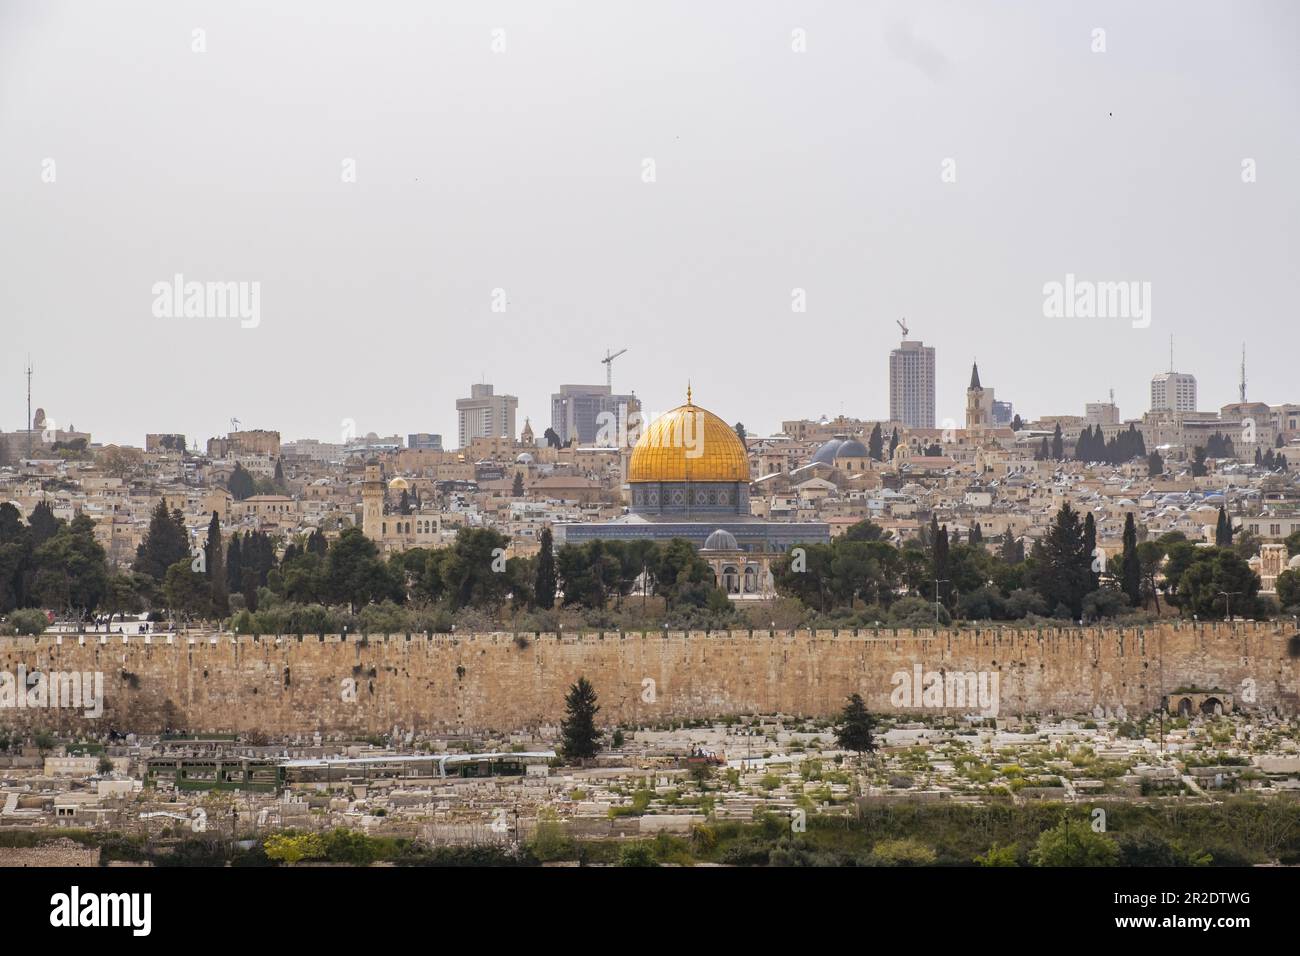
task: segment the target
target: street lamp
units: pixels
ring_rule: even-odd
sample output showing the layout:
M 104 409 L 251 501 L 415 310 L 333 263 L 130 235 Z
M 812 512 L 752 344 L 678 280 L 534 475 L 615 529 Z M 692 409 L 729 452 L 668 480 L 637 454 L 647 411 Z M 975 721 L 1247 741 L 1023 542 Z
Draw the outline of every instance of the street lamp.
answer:
M 1232 617 L 1230 607 L 1230 600 L 1232 595 L 1239 595 L 1243 592 L 1234 592 L 1220 591 L 1218 596 L 1224 596 L 1226 604 L 1226 620 L 1231 623 Z

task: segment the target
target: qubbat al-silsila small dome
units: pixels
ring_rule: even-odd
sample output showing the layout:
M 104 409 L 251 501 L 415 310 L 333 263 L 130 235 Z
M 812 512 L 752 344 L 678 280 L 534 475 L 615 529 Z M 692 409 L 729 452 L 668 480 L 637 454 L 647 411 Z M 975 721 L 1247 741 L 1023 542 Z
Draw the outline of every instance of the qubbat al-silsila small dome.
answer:
M 710 551 L 735 551 L 739 550 L 738 542 L 734 535 L 724 529 L 718 529 L 709 534 L 701 550 Z

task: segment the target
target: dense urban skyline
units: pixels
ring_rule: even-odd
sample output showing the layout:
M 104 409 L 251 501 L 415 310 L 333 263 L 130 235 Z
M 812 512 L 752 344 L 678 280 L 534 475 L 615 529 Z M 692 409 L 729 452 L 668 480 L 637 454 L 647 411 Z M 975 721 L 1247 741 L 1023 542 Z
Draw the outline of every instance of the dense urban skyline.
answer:
M 1285 348 L 1299 289 L 1300 186 L 1287 168 L 1300 150 L 1297 66 L 1287 47 L 1300 15 L 1285 4 L 1261 4 L 1228 25 L 1215 4 L 1092 5 L 1085 11 L 901 5 L 870 10 L 787 11 L 671 6 L 629 33 L 615 10 L 545 11 L 511 3 L 486 12 L 395 4 L 388 19 L 345 5 L 313 5 L 314 19 L 220 7 L 169 8 L 141 18 L 101 7 L 54 4 L 0 6 L 0 176 L 0 251 L 16 280 L 0 288 L 7 343 L 0 360 L 0 426 L 23 427 L 25 360 L 37 366 L 35 404 L 109 442 L 138 443 L 148 430 L 221 435 L 231 420 L 326 439 L 348 418 L 363 432 L 455 432 L 454 402 L 476 380 L 520 396 L 519 416 L 544 422 L 558 384 L 604 381 L 604 350 L 624 348 L 613 381 L 656 411 L 676 406 L 689 379 L 708 385 L 698 399 L 759 435 L 778 430 L 781 418 L 888 414 L 887 362 L 902 318 L 937 354 L 937 418 L 961 419 L 968 368 L 977 359 L 987 384 L 1030 415 L 1071 412 L 1114 393 L 1126 418 L 1145 409 L 1151 374 L 1167 369 L 1171 333 L 1177 369 L 1197 375 L 1205 409 L 1236 400 L 1240 344 L 1247 342 L 1251 399 L 1292 399 Z M 160 318 L 153 288 L 179 274 L 192 281 L 260 283 L 260 320 Z M 1047 318 L 1043 287 L 1074 275 L 1085 281 L 1151 283 L 1147 318 Z

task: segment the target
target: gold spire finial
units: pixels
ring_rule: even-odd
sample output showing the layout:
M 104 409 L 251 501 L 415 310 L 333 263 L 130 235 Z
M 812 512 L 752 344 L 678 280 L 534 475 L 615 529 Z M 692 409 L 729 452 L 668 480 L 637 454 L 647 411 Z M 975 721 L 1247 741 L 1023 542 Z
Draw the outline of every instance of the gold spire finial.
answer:
M 691 406 L 692 402 L 692 391 L 689 379 L 688 381 L 687 394 L 687 400 L 686 404 Z

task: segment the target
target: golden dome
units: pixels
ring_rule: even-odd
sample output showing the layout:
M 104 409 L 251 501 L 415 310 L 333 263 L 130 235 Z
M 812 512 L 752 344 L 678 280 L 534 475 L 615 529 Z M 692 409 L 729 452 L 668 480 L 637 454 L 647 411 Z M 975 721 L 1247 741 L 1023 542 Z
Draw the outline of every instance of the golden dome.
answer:
M 409 489 L 409 482 L 404 478 L 399 476 L 392 478 L 388 484 L 388 489 L 394 492 L 398 492 Z
M 691 403 L 689 391 L 687 403 L 661 416 L 646 427 L 633 449 L 628 466 L 628 482 L 671 482 L 692 481 L 715 482 L 750 482 L 750 471 L 746 449 L 733 428 L 716 415 Z

